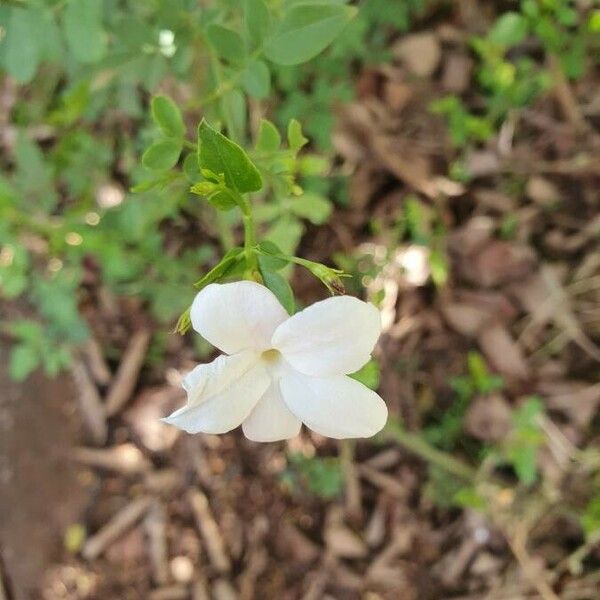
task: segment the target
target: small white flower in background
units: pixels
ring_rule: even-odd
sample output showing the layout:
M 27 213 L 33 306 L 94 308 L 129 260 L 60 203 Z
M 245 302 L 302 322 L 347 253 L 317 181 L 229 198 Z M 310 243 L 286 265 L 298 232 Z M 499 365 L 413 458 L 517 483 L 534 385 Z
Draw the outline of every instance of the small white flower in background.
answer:
M 372 305 L 348 296 L 333 297 L 317 303 L 290 317 L 272 292 L 262 285 L 249 281 L 225 284 L 211 284 L 198 293 L 191 307 L 191 319 L 194 329 L 213 345 L 226 353 L 209 364 L 201 364 L 184 377 L 183 386 L 188 395 L 187 404 L 163 420 L 190 433 L 223 434 L 241 425 L 246 438 L 256 441 L 267 442 L 292 438 L 298 434 L 303 423 L 317 433 L 334 438 L 370 437 L 382 429 L 387 419 L 387 408 L 380 396 L 346 374 L 359 370 L 368 360 L 381 331 L 380 312 Z
M 161 30 L 159 33 L 159 41 L 160 51 L 164 56 L 168 58 L 172 57 L 175 53 L 177 49 L 174 43 L 175 35 L 173 31 L 166 29 L 168 30 Z

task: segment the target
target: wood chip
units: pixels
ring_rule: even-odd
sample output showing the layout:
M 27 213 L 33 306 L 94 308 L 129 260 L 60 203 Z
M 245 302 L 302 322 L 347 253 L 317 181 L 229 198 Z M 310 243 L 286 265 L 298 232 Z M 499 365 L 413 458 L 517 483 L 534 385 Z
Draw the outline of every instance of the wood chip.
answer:
M 419 77 L 430 77 L 435 71 L 440 61 L 441 55 L 441 48 L 436 36 L 432 33 L 426 32 L 407 35 L 403 36 L 399 42 L 394 47 L 393 51 L 395 56 L 399 58 L 413 74 Z
M 460 52 L 461 53 L 454 52 L 447 55 L 444 65 L 441 80 L 442 87 L 448 92 L 457 93 L 461 93 L 466 90 L 470 82 L 473 66 L 473 61 L 466 53 Z
M 87 560 L 93 560 L 99 556 L 115 541 L 138 522 L 141 519 L 152 504 L 152 498 L 148 497 L 142 497 L 132 501 L 128 504 L 120 511 L 103 527 L 94 535 L 89 538 L 84 545 L 82 551 L 82 556 Z
M 339 556 L 343 558 L 362 558 L 368 554 L 367 547 L 357 534 L 347 527 L 343 521 L 343 514 L 342 509 L 338 506 L 334 506 L 328 510 L 326 518 L 324 537 L 327 548 L 333 556 Z
M 378 488 L 386 492 L 392 496 L 401 499 L 406 499 L 409 491 L 393 477 L 380 472 L 364 464 L 358 467 L 359 474 L 373 485 Z
M 194 489 L 188 492 L 187 497 L 194 514 L 198 528 L 202 536 L 211 563 L 216 570 L 221 573 L 229 572 L 231 568 L 231 563 L 225 549 L 225 545 L 219 527 L 214 518 L 211 511 L 208 499 L 200 490 Z
M 143 364 L 151 337 L 151 331 L 148 329 L 142 329 L 134 334 L 124 354 L 118 370 L 108 392 L 105 402 L 106 412 L 109 416 L 113 416 L 121 410 L 130 398 L 137 383 L 140 370 Z
M 465 416 L 464 424 L 465 430 L 476 438 L 488 442 L 498 442 L 504 439 L 509 432 L 512 426 L 512 418 L 511 407 L 502 395 L 497 393 L 477 398 L 470 404 Z
M 238 596 L 236 591 L 232 584 L 227 580 L 222 578 L 216 580 L 213 584 L 212 588 L 213 596 L 214 600 L 237 600 Z
M 105 409 L 100 397 L 98 391 L 89 374 L 84 364 L 78 360 L 74 360 L 71 366 L 71 374 L 77 390 L 77 396 L 78 404 L 82 418 L 84 424 L 92 442 L 96 445 L 101 446 L 106 443 L 108 432 Z
M 438 190 L 428 171 L 426 164 L 413 155 L 410 159 L 403 157 L 395 147 L 393 140 L 381 135 L 375 135 L 372 141 L 372 147 L 375 152 L 377 157 L 388 170 L 409 186 L 422 193 L 433 200 L 438 194 Z

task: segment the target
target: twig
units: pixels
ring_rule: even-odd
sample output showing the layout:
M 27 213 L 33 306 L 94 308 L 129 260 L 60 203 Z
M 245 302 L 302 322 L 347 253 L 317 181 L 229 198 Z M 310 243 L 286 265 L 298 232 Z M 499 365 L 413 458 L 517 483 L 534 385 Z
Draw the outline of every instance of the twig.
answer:
M 148 600 L 187 600 L 190 596 L 188 587 L 184 585 L 174 585 L 172 586 L 164 587 L 151 591 L 148 597 Z
M 423 439 L 419 436 L 408 432 L 398 425 L 389 423 L 380 436 L 385 440 L 391 440 L 398 443 L 408 450 L 416 454 L 422 458 L 463 479 L 470 481 L 474 480 L 477 474 L 476 470 L 468 465 L 450 455 L 431 446 Z
M 212 514 L 207 497 L 200 490 L 190 490 L 188 493 L 188 499 L 194 514 L 199 529 L 204 541 L 210 561 L 217 571 L 221 573 L 225 573 L 230 571 L 231 567 L 230 559 L 226 553 L 225 546 L 218 526 Z
M 6 582 L 7 577 L 4 568 L 1 555 L 1 548 L 0 550 L 0 600 L 9 600 L 10 596 L 9 598 Z
M 71 371 L 72 377 L 78 392 L 77 397 L 82 418 L 94 444 L 101 446 L 106 443 L 108 433 L 105 410 L 96 387 L 92 381 L 85 367 L 81 361 L 75 360 L 71 367 Z
M 92 377 L 98 385 L 105 386 L 109 384 L 111 379 L 111 373 L 102 353 L 100 346 L 95 338 L 91 337 L 84 345 L 82 348 L 83 357 Z
M 361 488 L 354 460 L 354 445 L 352 440 L 340 440 L 339 452 L 341 465 L 344 476 L 345 486 L 345 490 L 346 512 L 349 517 L 358 521 L 362 520 Z
M 164 507 L 160 502 L 155 501 L 145 517 L 144 524 L 149 543 L 148 548 L 155 583 L 159 585 L 164 585 L 168 582 L 169 574 L 167 559 L 166 525 L 167 521 L 166 512 Z
M 76 461 L 90 466 L 117 472 L 126 475 L 135 475 L 148 472 L 152 466 L 149 460 L 143 455 L 139 449 L 132 444 L 128 443 L 106 449 L 76 448 L 72 456 Z
M 406 499 L 408 492 L 406 488 L 395 478 L 380 472 L 364 464 L 358 465 L 358 473 L 365 479 L 391 496 L 400 499 Z
M 130 398 L 136 385 L 140 369 L 141 369 L 151 337 L 151 332 L 147 329 L 142 329 L 134 334 L 126 350 L 116 375 L 110 388 L 105 402 L 106 412 L 109 416 L 113 416 L 121 410 Z
M 554 95 L 566 120 L 578 130 L 580 131 L 585 129 L 586 123 L 579 109 L 577 102 L 566 78 L 563 72 L 558 58 L 550 53 L 549 60 L 549 64 L 551 73 L 554 80 Z
M 560 600 L 543 576 L 539 573 L 537 567 L 533 563 L 525 547 L 523 531 L 518 532 L 514 537 L 508 532 L 504 531 L 505 537 L 514 555 L 522 569 L 525 576 L 544 600 Z
M 88 539 L 84 545 L 82 551 L 82 556 L 88 560 L 94 560 L 104 552 L 108 547 L 141 519 L 152 503 L 152 498 L 148 497 L 141 497 L 131 502 L 120 511 L 103 527 L 93 536 Z
M 202 577 L 201 579 L 196 580 L 192 588 L 192 600 L 210 600 L 210 595 L 208 590 L 206 581 Z

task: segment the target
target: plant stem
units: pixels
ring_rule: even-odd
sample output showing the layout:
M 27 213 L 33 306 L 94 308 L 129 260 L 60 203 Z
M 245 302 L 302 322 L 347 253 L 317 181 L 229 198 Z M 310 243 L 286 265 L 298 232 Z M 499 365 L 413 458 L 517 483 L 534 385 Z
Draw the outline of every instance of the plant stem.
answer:
M 408 432 L 398 425 L 392 425 L 388 424 L 382 433 L 383 438 L 393 440 L 431 464 L 438 466 L 446 471 L 471 482 L 476 479 L 477 473 L 475 469 L 458 459 L 448 454 L 433 447 L 418 435 Z
M 241 210 L 244 229 L 244 249 L 248 266 L 251 271 L 256 271 L 258 267 L 256 253 L 255 255 L 256 237 L 256 232 L 252 209 L 249 199 L 241 193 L 236 192 L 236 196 L 237 204 Z

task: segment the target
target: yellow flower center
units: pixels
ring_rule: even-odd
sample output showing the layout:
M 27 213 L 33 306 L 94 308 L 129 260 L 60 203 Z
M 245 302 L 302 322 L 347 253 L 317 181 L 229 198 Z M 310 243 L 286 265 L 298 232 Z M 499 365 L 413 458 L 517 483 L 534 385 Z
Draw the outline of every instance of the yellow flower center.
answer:
M 264 351 L 262 354 L 262 359 L 267 362 L 270 363 L 274 363 L 278 361 L 281 356 L 280 352 L 278 350 L 274 349 L 269 349 L 271 350 Z

